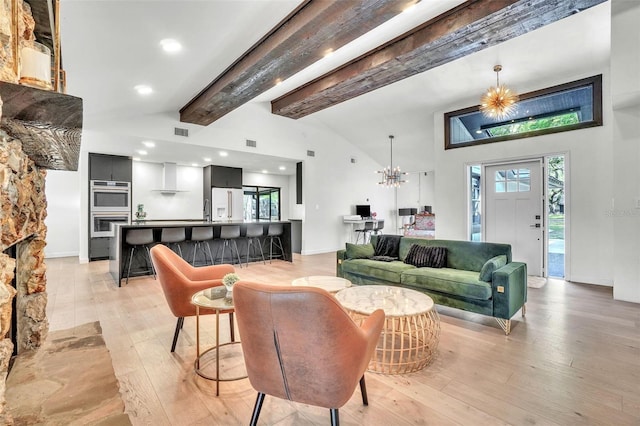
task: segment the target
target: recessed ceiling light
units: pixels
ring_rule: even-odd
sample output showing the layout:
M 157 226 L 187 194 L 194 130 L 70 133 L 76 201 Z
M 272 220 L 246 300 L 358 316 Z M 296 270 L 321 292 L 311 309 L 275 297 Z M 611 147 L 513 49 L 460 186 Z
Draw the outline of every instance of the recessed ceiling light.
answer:
M 282 82 L 282 81 L 279 77 L 277 80 L 276 78 L 275 84 L 276 86 L 281 84 Z
M 146 140 L 141 143 L 144 145 L 150 148 L 155 147 L 155 143 L 154 141 Z
M 268 170 L 262 170 L 263 175 L 264 174 L 268 174 Z
M 168 38 L 160 41 L 160 44 L 165 52 L 170 53 L 174 53 L 179 52 L 182 48 L 182 46 L 177 40 Z
M 212 160 L 212 159 L 208 157 L 205 157 L 204 156 L 203 161 L 207 162 L 211 162 Z
M 219 154 L 219 156 L 223 157 L 227 157 L 228 155 L 228 153 L 224 151 L 220 151 Z
M 148 95 L 152 93 L 153 93 L 153 89 L 150 86 L 141 84 L 142 85 L 137 85 L 133 88 L 141 95 Z
M 190 164 L 194 167 L 198 167 L 200 166 L 196 163 L 195 163 Z
M 326 50 L 324 54 L 324 57 L 328 57 L 332 55 L 334 52 L 334 50 L 330 48 Z
M 477 129 L 479 130 L 476 130 L 476 134 L 482 134 L 482 130 L 481 129 Z
M 279 170 L 283 171 L 287 169 L 286 168 L 285 166 L 281 166 L 280 165 Z
M 143 150 L 136 150 L 137 153 L 141 155 L 147 155 L 147 151 Z
M 139 161 L 142 160 L 138 157 L 133 157 L 133 161 Z

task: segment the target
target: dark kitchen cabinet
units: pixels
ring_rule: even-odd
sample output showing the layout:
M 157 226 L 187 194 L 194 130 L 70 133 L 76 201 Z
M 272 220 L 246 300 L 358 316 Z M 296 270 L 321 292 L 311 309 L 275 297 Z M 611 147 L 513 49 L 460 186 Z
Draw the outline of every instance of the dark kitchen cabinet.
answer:
M 217 187 L 218 188 L 242 188 L 242 169 L 238 168 L 221 166 L 215 166 L 212 165 L 205 167 L 205 180 L 204 178 L 205 188 Z M 210 181 L 210 185 L 206 185 L 209 183 Z
M 91 153 L 89 155 L 89 174 L 91 180 L 101 180 L 127 182 L 132 182 L 132 162 L 130 157 Z
M 90 261 L 97 260 L 109 259 L 109 246 L 111 238 L 107 237 L 99 237 L 97 238 L 90 238 L 89 243 L 89 257 Z

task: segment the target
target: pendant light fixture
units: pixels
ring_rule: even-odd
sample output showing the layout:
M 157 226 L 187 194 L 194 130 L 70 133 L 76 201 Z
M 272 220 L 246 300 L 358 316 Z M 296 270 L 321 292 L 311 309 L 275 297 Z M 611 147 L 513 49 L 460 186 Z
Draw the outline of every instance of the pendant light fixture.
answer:
M 495 65 L 493 69 L 496 73 L 496 86 L 488 89 L 486 93 L 482 96 L 481 101 L 480 111 L 486 116 L 493 119 L 503 119 L 508 117 L 516 110 L 516 104 L 518 100 L 518 96 L 515 92 L 504 85 L 500 85 L 499 77 L 499 73 L 502 69 L 502 65 Z
M 379 185 L 383 185 L 387 187 L 399 187 L 403 183 L 408 182 L 402 179 L 403 175 L 409 174 L 405 172 L 401 172 L 399 166 L 393 167 L 393 143 L 394 135 L 389 135 L 390 143 L 390 165 L 382 170 L 377 172 L 382 174 L 382 178 L 380 182 L 378 182 Z

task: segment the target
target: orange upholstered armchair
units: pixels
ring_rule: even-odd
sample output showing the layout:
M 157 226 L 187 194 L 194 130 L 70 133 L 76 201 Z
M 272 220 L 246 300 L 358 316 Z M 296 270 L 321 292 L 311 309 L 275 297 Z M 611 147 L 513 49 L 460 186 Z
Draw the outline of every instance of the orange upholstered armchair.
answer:
M 167 302 L 173 315 L 177 317 L 177 322 L 172 345 L 170 352 L 174 352 L 179 333 L 183 325 L 185 316 L 196 316 L 196 308 L 191 303 L 191 297 L 197 292 L 204 289 L 222 285 L 222 278 L 227 274 L 235 271 L 234 266 L 225 264 L 200 267 L 193 267 L 165 245 L 157 244 L 150 250 L 152 261 Z M 234 328 L 233 311 L 223 311 L 229 313 L 231 340 L 234 341 Z M 213 310 L 200 309 L 200 315 L 215 313 Z
M 351 397 L 359 381 L 364 405 L 368 405 L 364 375 L 379 338 L 384 320 L 384 312 L 378 309 L 359 327 L 331 294 L 321 289 L 308 287 L 274 286 L 239 280 L 234 286 L 233 298 L 249 381 L 258 393 L 250 425 L 256 425 L 264 398 L 266 394 L 296 402 L 330 408 L 332 425 L 339 425 L 338 411 Z

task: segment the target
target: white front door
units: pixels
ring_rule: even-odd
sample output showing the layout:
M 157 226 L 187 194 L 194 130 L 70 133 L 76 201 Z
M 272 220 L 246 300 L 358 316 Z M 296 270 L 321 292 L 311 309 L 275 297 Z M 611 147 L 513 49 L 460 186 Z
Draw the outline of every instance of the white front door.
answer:
M 485 181 L 485 241 L 511 244 L 513 260 L 527 263 L 528 275 L 543 276 L 543 234 L 544 230 L 542 180 L 542 160 L 486 166 L 483 174 Z

